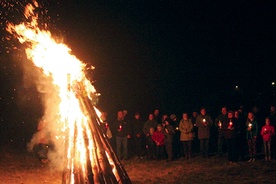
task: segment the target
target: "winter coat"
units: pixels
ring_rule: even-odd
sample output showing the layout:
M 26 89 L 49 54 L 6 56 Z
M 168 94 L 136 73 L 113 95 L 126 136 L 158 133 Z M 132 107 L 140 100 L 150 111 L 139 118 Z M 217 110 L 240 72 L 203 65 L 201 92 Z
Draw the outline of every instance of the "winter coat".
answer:
M 132 132 L 133 136 L 137 137 L 141 137 L 143 134 L 143 127 L 144 123 L 139 119 L 134 119 L 132 122 L 132 129 L 133 127 Z
M 165 139 L 165 143 L 169 142 L 172 143 L 173 141 L 173 136 L 175 133 L 175 131 L 173 127 L 174 126 L 168 125 L 166 127 L 165 125 L 164 131 Z
M 198 139 L 209 139 L 210 137 L 210 126 L 212 126 L 213 122 L 213 121 L 209 115 L 202 116 L 201 114 L 197 116 L 196 121 L 196 125 L 198 128 Z M 204 120 L 205 118 L 205 122 L 204 124 Z
M 143 127 L 143 131 L 145 135 L 149 134 L 150 128 L 154 128 L 156 130 L 158 124 L 157 121 L 153 120 L 148 120 L 144 123 Z
M 246 124 L 246 130 L 247 128 L 246 135 L 246 139 L 249 140 L 254 139 L 254 137 L 258 135 L 258 124 L 256 120 L 254 118 L 251 122 L 249 119 L 247 119 Z
M 116 120 L 113 125 L 114 126 L 113 130 L 115 131 L 115 136 L 120 137 L 125 137 L 129 135 L 131 134 L 129 133 L 131 133 L 129 124 L 126 121 L 122 120 Z
M 228 115 L 221 114 L 216 118 L 215 123 L 215 125 L 218 129 L 219 134 L 221 134 L 225 135 L 225 131 L 228 131 L 228 122 L 229 124 L 228 119 Z M 221 123 L 221 127 L 220 128 L 219 123 Z
M 191 119 L 186 120 L 182 119 L 181 118 L 179 125 L 179 129 L 181 133 L 180 136 L 180 141 L 186 141 L 193 140 L 193 134 L 192 129 L 193 131 L 193 125 Z
M 236 138 L 236 131 L 237 123 L 236 119 L 228 119 L 226 123 L 227 124 L 227 128 L 228 129 L 224 130 L 225 138 L 228 139 L 232 139 Z
M 163 132 L 161 131 L 162 132 L 156 131 L 155 131 L 152 136 L 153 141 L 155 142 L 157 146 L 161 146 L 164 145 L 164 141 L 165 137 Z
M 274 127 L 270 125 L 266 125 L 262 127 L 261 134 L 263 138 L 264 141 L 270 141 L 273 135 L 274 136 L 275 134 Z

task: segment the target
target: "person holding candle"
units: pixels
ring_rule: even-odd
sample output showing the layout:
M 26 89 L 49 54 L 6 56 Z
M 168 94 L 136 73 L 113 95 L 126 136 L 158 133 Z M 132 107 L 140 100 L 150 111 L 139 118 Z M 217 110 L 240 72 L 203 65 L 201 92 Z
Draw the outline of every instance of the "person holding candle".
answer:
M 218 140 L 217 145 L 218 145 L 217 149 L 218 157 L 221 157 L 223 154 L 226 143 L 225 145 L 225 133 L 228 129 L 228 122 L 227 107 L 225 106 L 224 105 L 221 109 L 221 114 L 217 117 L 215 121 L 215 125 L 217 128 L 218 136 Z
M 203 106 L 203 108 L 201 108 L 200 113 L 197 117 L 196 120 L 196 125 L 198 128 L 198 138 L 200 141 L 200 150 L 204 158 L 209 156 L 209 147 L 210 131 L 210 127 L 211 127 L 213 122 L 210 116 L 206 114 L 206 110 Z
M 271 140 L 272 138 L 275 134 L 274 128 L 270 123 L 270 119 L 268 116 L 265 120 L 265 125 L 262 127 L 261 134 L 262 135 L 264 148 L 265 160 L 267 160 L 271 161 Z
M 254 162 L 256 158 L 257 151 L 256 150 L 256 142 L 258 131 L 258 124 L 254 117 L 254 113 L 253 112 L 249 112 L 248 115 L 248 117 L 246 121 L 247 130 L 246 135 L 247 140 L 248 144 L 249 153 L 250 159 L 249 158 L 248 162 Z
M 228 116 L 227 125 L 228 123 L 227 130 L 225 132 L 226 146 L 227 144 L 228 161 L 231 163 L 235 162 L 237 161 L 236 148 L 236 129 L 237 123 L 235 118 L 234 117 L 234 112 L 232 111 L 228 111 Z
M 127 160 L 128 158 L 128 140 L 130 137 L 130 129 L 129 122 L 126 122 L 124 119 L 124 115 L 122 111 L 118 111 L 117 115 L 117 119 L 114 123 L 113 125 L 114 125 L 116 140 L 116 142 L 117 154 L 120 159 L 124 159 Z

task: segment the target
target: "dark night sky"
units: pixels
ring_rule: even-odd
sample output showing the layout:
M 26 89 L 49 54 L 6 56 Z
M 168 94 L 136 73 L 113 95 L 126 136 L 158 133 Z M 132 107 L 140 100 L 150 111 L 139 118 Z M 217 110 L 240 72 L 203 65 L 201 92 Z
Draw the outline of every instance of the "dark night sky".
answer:
M 55 36 L 62 37 L 78 58 L 96 67 L 93 73 L 96 89 L 102 94 L 99 105 L 102 110 L 112 113 L 125 108 L 131 112 L 139 111 L 145 114 L 157 108 L 166 113 L 180 113 L 187 111 L 198 110 L 200 106 L 205 106 L 212 111 L 219 111 L 220 106 L 225 104 L 233 108 L 241 104 L 250 106 L 254 104 L 265 105 L 272 103 L 273 95 L 272 81 L 276 80 L 275 64 L 276 46 L 276 3 L 251 1 L 228 1 L 210 2 L 193 0 L 189 1 L 144 1 L 120 0 L 100 1 L 82 0 L 52 1 L 42 1 L 44 11 L 48 9 L 47 16 L 41 17 L 42 21 L 48 22 L 50 30 Z M 8 118 L 8 114 L 17 114 L 13 117 L 23 114 L 31 114 L 25 120 L 35 117 L 38 118 L 40 113 L 38 95 L 31 86 L 18 96 L 18 91 L 23 88 L 20 63 L 12 61 L 15 57 L 1 51 L 1 81 L 2 85 L 1 96 L 2 123 Z M 27 102 L 22 100 L 22 96 L 31 97 Z M 18 100 L 26 105 L 18 105 Z M 237 84 L 240 90 L 234 90 Z
M 236 97 L 233 93 L 236 85 L 242 88 L 245 96 L 251 98 L 257 93 L 263 93 L 264 88 L 270 88 L 271 81 L 275 80 L 275 53 L 276 16 L 274 4 L 259 4 L 252 1 L 240 1 L 235 3 L 228 1 L 210 3 L 199 1 L 109 1 L 109 3 L 98 3 L 70 1 L 60 13 L 61 30 L 65 31 L 66 39 L 77 55 L 85 61 L 91 62 L 96 68 L 95 75 L 97 89 L 102 93 L 101 104 L 105 109 L 111 108 L 113 111 L 122 108 L 150 111 L 156 106 L 169 113 L 175 111 L 179 112 L 197 109 L 203 105 L 212 108 L 232 102 Z M 228 104 L 234 106 L 244 102 L 257 103 L 253 99 L 247 100 L 240 100 L 235 104 Z

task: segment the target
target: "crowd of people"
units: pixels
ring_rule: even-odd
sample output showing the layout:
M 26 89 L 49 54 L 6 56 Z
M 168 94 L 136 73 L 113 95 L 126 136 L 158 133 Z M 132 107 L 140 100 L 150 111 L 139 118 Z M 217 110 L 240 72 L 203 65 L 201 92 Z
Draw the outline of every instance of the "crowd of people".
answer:
M 257 154 L 264 155 L 264 159 L 268 161 L 272 160 L 276 147 L 274 139 L 275 135 L 274 127 L 276 124 L 276 113 L 275 106 L 271 105 L 269 111 L 263 116 L 260 115 L 258 107 L 253 107 L 251 111 L 245 113 L 241 106 L 235 111 L 230 110 L 225 106 L 221 107 L 221 112 L 218 116 L 214 118 L 209 115 L 206 108 L 202 107 L 199 112 L 195 111 L 190 114 L 184 112 L 179 120 L 175 114 L 160 114 L 158 108 L 149 114 L 147 120 L 143 121 L 139 112 L 136 112 L 133 117 L 129 117 L 127 110 L 117 111 L 117 117 L 113 120 L 108 120 L 107 113 L 103 113 L 101 118 L 103 122 L 103 126 L 107 133 L 111 145 L 116 152 L 119 159 L 126 160 L 130 158 L 145 158 L 149 160 L 163 160 L 170 161 L 181 158 L 190 159 L 197 156 L 201 156 L 205 158 L 215 155 L 218 157 L 226 157 L 230 163 L 241 161 L 245 161 L 248 157 L 248 162 L 255 162 Z

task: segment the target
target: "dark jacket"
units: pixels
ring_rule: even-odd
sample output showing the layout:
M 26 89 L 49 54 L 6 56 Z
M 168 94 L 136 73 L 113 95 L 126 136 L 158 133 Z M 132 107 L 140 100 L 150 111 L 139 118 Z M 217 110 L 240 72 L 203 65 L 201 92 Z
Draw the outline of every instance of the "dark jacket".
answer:
M 164 137 L 165 139 L 164 134 L 161 130 L 161 132 L 157 131 L 155 131 L 152 136 L 153 141 L 155 142 L 157 146 L 161 146 L 164 145 Z
M 237 123 L 236 119 L 229 119 L 229 117 L 226 123 L 227 123 L 227 129 L 225 131 L 225 138 L 228 139 L 232 139 L 236 138 L 236 131 Z
M 246 127 L 247 131 L 246 132 L 246 136 L 247 140 L 251 140 L 252 139 L 256 136 L 258 135 L 258 124 L 256 120 L 254 118 L 253 121 L 250 121 L 248 118 L 246 122 Z M 250 126 L 251 124 L 251 128 L 249 128 Z
M 132 122 L 132 134 L 134 137 L 138 137 L 139 134 L 140 136 L 140 138 L 143 134 L 143 128 L 144 122 L 139 119 L 135 119 L 134 117 L 134 120 Z
M 115 136 L 120 137 L 127 137 L 125 136 L 130 135 L 131 131 L 130 133 L 130 127 L 128 123 L 129 122 L 127 122 L 123 120 L 116 120 L 113 125 L 114 126 L 113 129 L 115 133 Z
M 149 134 L 150 128 L 154 128 L 156 130 L 158 124 L 157 121 L 153 120 L 148 120 L 144 123 L 143 127 L 143 131 L 145 135 Z
M 213 122 L 213 121 L 209 115 L 202 116 L 201 114 L 197 116 L 196 121 L 196 125 L 198 128 L 198 139 L 209 139 L 210 137 L 210 126 L 212 126 Z M 205 118 L 205 122 L 204 124 L 204 120 Z
M 215 123 L 215 125 L 218 129 L 219 134 L 225 134 L 225 130 L 226 131 L 228 130 L 227 126 L 228 128 L 228 116 L 227 114 L 223 115 L 225 114 L 221 114 L 216 118 Z M 221 127 L 219 127 L 219 122 L 221 122 Z
M 235 125 L 237 139 L 241 140 L 245 140 L 246 136 L 246 125 L 245 121 L 242 121 L 244 120 L 240 118 L 238 119 L 235 118 L 236 126 Z
M 175 133 L 175 131 L 172 125 L 168 125 L 164 127 L 164 129 L 165 141 L 163 142 L 168 143 L 172 143 L 173 141 L 173 136 Z

